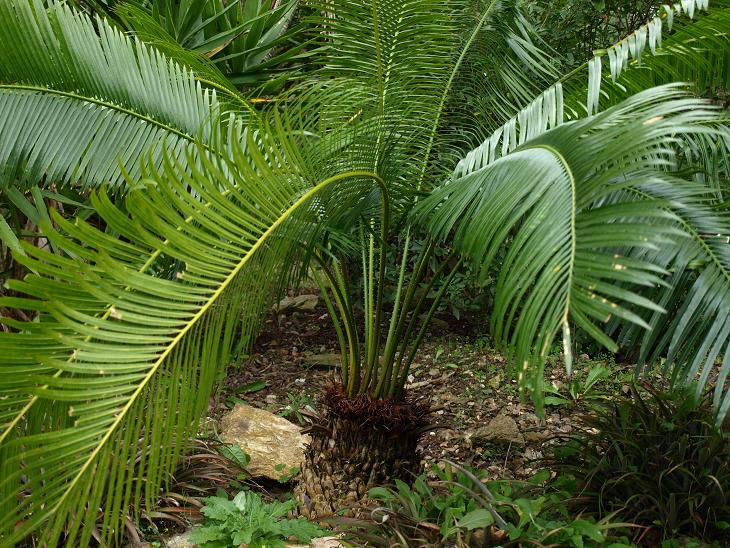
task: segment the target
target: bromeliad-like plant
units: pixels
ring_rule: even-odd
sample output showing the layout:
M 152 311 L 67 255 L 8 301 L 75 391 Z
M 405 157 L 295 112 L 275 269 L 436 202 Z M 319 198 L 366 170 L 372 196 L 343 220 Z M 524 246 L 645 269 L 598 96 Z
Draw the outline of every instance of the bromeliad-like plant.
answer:
M 307 56 L 302 52 L 308 42 L 298 40 L 304 25 L 290 27 L 298 6 L 298 0 L 236 0 L 231 2 L 204 0 L 180 1 L 174 0 L 76 0 L 80 5 L 88 4 L 97 12 L 107 15 L 123 28 L 171 57 L 184 59 L 204 75 L 210 84 L 216 84 L 227 90 L 234 90 L 241 86 L 282 84 L 286 79 L 286 64 L 294 63 Z
M 447 281 L 466 258 L 486 271 L 497 249 L 507 247 L 496 289 L 493 334 L 511 355 L 521 387 L 542 410 L 542 364 L 554 337 L 562 332 L 568 350 L 575 325 L 612 350 L 614 339 L 637 346 L 633 325 L 647 333 L 639 345 L 646 362 L 665 356 L 672 371 L 688 376 L 709 371 L 728 340 L 726 308 L 730 305 L 730 258 L 716 235 L 730 232 L 720 206 L 725 200 L 727 132 L 718 109 L 679 85 L 653 86 L 678 81 L 694 82 L 697 94 L 727 86 L 728 65 L 730 8 L 721 1 L 711 14 L 683 22 L 658 48 L 662 29 L 677 13 L 693 15 L 704 3 L 684 1 L 589 63 L 588 102 L 584 77 L 579 71 L 558 80 L 538 42 L 510 1 L 373 0 L 371 4 L 332 0 L 315 5 L 323 44 L 310 78 L 256 112 L 244 101 L 205 91 L 183 54 L 173 61 L 143 43 L 127 38 L 101 19 L 93 22 L 56 1 L 10 0 L 0 5 L 1 31 L 0 105 L 8 105 L 0 158 L 12 184 L 20 177 L 127 183 L 127 200 L 116 206 L 103 190 L 90 197 L 105 230 L 51 213 L 54 224 L 40 223 L 58 254 L 24 245 L 18 260 L 32 273 L 8 286 L 25 297 L 3 297 L 0 305 L 36 314 L 35 321 L 2 320 L 13 331 L 0 336 L 0 536 L 11 544 L 36 531 L 47 545 L 85 543 L 97 529 L 106 544 L 120 542 L 127 509 L 153 505 L 182 451 L 231 355 L 250 341 L 275 290 L 310 269 L 321 287 L 342 347 L 341 384 L 325 393 L 321 421 L 315 425 L 299 492 L 304 510 L 319 517 L 411 465 L 424 411 L 409 404 L 403 386 L 438 299 L 430 299 L 426 265 L 440 241 L 456 250 L 435 271 Z M 389 267 L 397 276 L 392 310 L 386 310 L 383 296 Z M 722 365 L 715 395 L 721 412 L 730 404 L 723 387 L 729 365 Z M 387 248 L 400 233 L 406 244 L 395 265 L 387 264 Z M 42 49 L 50 61 L 27 59 L 28 43 Z M 465 68 L 488 75 L 488 85 L 478 85 Z M 601 71 L 601 58 L 608 56 L 610 71 Z M 667 308 L 679 311 L 663 324 Z

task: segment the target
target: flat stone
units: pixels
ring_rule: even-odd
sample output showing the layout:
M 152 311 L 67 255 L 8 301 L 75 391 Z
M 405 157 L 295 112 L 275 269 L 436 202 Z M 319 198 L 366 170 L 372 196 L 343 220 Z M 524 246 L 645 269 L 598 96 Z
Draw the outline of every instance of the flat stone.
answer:
M 525 439 L 529 442 L 543 442 L 551 438 L 553 434 L 549 431 L 545 430 L 539 431 L 529 431 L 524 434 Z
M 324 537 L 320 538 L 312 539 L 310 544 L 310 548 L 339 548 L 344 547 L 337 537 Z
M 247 470 L 253 477 L 265 477 L 277 480 L 292 468 L 301 466 L 304 455 L 304 447 L 309 441 L 309 437 L 301 434 L 298 426 L 281 417 L 262 409 L 238 403 L 232 411 L 221 419 L 221 438 L 228 443 L 236 443 L 252 458 Z M 277 465 L 281 470 L 276 470 Z
M 342 544 L 337 537 L 324 537 L 312 539 L 309 545 L 295 544 L 287 544 L 285 548 L 343 548 Z
M 474 442 L 479 445 L 488 443 L 503 444 L 511 444 L 521 446 L 525 445 L 525 440 L 519 429 L 517 424 L 513 418 L 504 414 L 500 414 L 492 419 L 487 425 L 476 430 L 471 437 Z
M 189 539 L 192 531 L 188 531 L 163 540 L 163 545 L 167 548 L 193 548 L 197 545 L 192 544 Z
M 284 297 L 274 308 L 275 311 L 281 314 L 294 311 L 314 311 L 319 301 L 319 296 L 312 294 L 305 294 L 291 297 Z

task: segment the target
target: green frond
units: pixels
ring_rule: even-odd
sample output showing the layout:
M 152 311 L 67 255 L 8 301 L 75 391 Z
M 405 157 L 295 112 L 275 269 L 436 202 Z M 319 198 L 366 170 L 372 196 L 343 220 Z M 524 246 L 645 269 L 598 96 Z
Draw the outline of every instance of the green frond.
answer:
M 680 135 L 707 132 L 703 125 L 717 116 L 707 104 L 686 95 L 677 85 L 648 90 L 592 117 L 564 124 L 521 143 L 503 156 L 488 158 L 480 167 L 445 184 L 422 202 L 414 216 L 425 220 L 432 232 L 442 240 L 454 231 L 454 245 L 473 259 L 485 275 L 499 248 L 509 245 L 497 283 L 492 328 L 496 341 L 512 352 L 521 386 L 530 391 L 540 411 L 542 403 L 542 368 L 555 336 L 561 331 L 569 344 L 572 322 L 609 349 L 616 350 L 616 344 L 604 334 L 605 323 L 614 317 L 645 328 L 649 327 L 638 311 L 645 309 L 661 314 L 664 308 L 642 296 L 643 288 L 664 284 L 665 267 L 644 257 L 628 256 L 631 249 L 656 249 L 668 247 L 682 234 L 676 225 L 667 197 L 646 199 L 623 198 L 626 189 L 650 186 L 675 187 L 676 178 L 661 167 L 677 164 L 675 147 Z
M 183 158 L 186 150 L 199 134 L 205 142 L 211 139 L 211 130 L 221 110 L 214 92 L 203 89 L 190 70 L 180 67 L 156 51 L 124 35 L 100 18 L 94 21 L 85 15 L 73 12 L 64 2 L 51 0 L 46 7 L 41 0 L 9 0 L 0 4 L 0 166 L 3 186 L 35 184 L 43 178 L 57 184 L 73 184 L 87 188 L 102 185 L 117 187 L 123 184 L 125 171 L 135 180 L 141 175 L 141 160 L 150 156 L 154 165 L 161 165 L 163 150 L 166 146 L 175 158 Z
M 559 75 L 556 69 L 561 57 L 541 40 L 536 30 L 530 26 L 520 11 L 517 2 L 493 0 L 489 2 L 475 2 L 475 7 L 460 16 L 463 56 L 446 107 L 448 123 L 441 129 L 447 140 L 445 145 L 458 161 L 466 151 L 483 141 L 497 128 L 534 100 L 536 96 L 557 79 Z
M 373 138 L 377 144 L 372 164 L 383 175 L 394 173 L 395 177 L 385 177 L 395 197 L 402 196 L 409 205 L 414 196 L 442 177 L 445 169 L 451 170 L 448 160 L 483 136 L 483 123 L 476 129 L 463 122 L 474 119 L 473 110 L 485 112 L 498 105 L 500 113 L 512 112 L 512 105 L 524 103 L 539 91 L 542 81 L 537 75 L 549 81 L 557 77 L 549 59 L 538 46 L 537 39 L 513 2 L 500 0 L 481 1 L 453 0 L 437 3 L 432 0 L 376 1 L 369 3 L 338 2 L 314 4 L 322 15 L 314 20 L 322 30 L 323 54 L 317 57 L 323 68 L 315 74 L 310 111 L 317 112 L 322 125 L 319 132 L 381 118 Z M 489 128 L 495 125 L 490 112 L 484 122 Z M 489 75 L 481 76 L 488 65 Z M 469 87 L 478 83 L 476 91 Z
M 703 95 L 716 88 L 725 89 L 730 83 L 730 6 L 722 0 L 714 1 L 709 13 L 699 12 L 707 9 L 707 2 L 691 0 L 675 6 L 671 9 L 662 8 L 660 15 L 625 39 L 605 50 L 598 51 L 594 59 L 558 80 L 518 113 L 493 132 L 482 144 L 465 155 L 454 171 L 455 178 L 481 168 L 495 158 L 515 149 L 518 145 L 568 120 L 584 117 L 589 110 L 614 105 L 638 92 L 658 85 L 679 82 L 690 82 L 697 93 Z M 673 33 L 662 38 L 662 30 L 669 20 L 667 13 L 671 13 Z M 696 20 L 675 19 L 674 15 L 691 14 Z
M 295 259 L 302 243 L 312 238 L 328 211 L 346 209 L 381 180 L 367 171 L 347 171 L 316 182 L 309 179 L 313 172 L 299 169 L 290 154 L 302 154 L 287 137 L 264 127 L 232 150 L 233 161 L 211 160 L 204 154 L 190 151 L 183 161 L 164 153 L 162 168 L 150 170 L 146 188 L 130 192 L 123 212 L 100 193 L 91 198 L 96 211 L 121 238 L 114 238 L 84 223 L 53 217 L 61 231 L 44 226 L 47 237 L 84 260 L 71 260 L 28 246 L 19 261 L 38 274 L 9 285 L 27 298 L 2 298 L 3 305 L 40 311 L 39 321 L 29 323 L 1 320 L 18 332 L 0 334 L 0 468 L 0 539 L 13 545 L 35 530 L 45 545 L 86 544 L 102 516 L 101 536 L 105 544 L 118 542 L 123 532 L 123 519 L 130 507 L 138 511 L 141 499 L 151 509 L 162 485 L 167 482 L 187 439 L 194 434 L 214 385 L 228 363 L 233 349 L 251 338 L 279 280 L 274 274 Z M 155 264 L 170 259 L 179 266 L 169 280 L 156 275 Z
M 664 362 L 664 369 L 674 381 L 684 384 L 695 384 L 699 394 L 710 382 L 714 383 L 714 404 L 718 411 L 718 425 L 722 422 L 730 409 L 730 390 L 726 382 L 730 371 L 730 326 L 728 322 L 730 311 L 730 253 L 727 242 L 730 232 L 730 221 L 726 211 L 719 210 L 713 203 L 712 189 L 698 183 L 678 182 L 669 188 L 653 185 L 648 185 L 633 192 L 644 198 L 664 200 L 675 217 L 675 225 L 687 236 L 674 245 L 643 252 L 647 259 L 671 273 L 666 284 L 649 291 L 646 296 L 667 310 L 664 314 L 651 313 L 642 315 L 650 329 L 639 331 L 632 326 L 613 324 L 608 327 L 626 349 L 636 349 L 637 367 L 639 372 L 647 366 Z
M 327 47 L 319 77 L 341 79 L 360 93 L 360 101 L 349 101 L 348 111 L 332 113 L 343 123 L 360 112 L 359 116 L 384 115 L 394 122 L 393 132 L 397 132 L 398 139 L 413 147 L 419 138 L 426 139 L 430 128 L 425 128 L 418 120 L 434 120 L 439 114 L 439 102 L 452 67 L 456 26 L 453 19 L 457 6 L 456 1 L 414 0 L 399 1 L 380 0 L 364 3 L 337 0 L 314 5 L 323 15 L 318 22 L 324 30 Z
M 590 114 L 599 108 L 599 102 L 604 101 L 613 104 L 632 94 L 649 87 L 675 81 L 691 82 L 698 95 L 713 96 L 718 88 L 726 88 L 730 81 L 730 5 L 722 0 L 712 2 L 711 10 L 708 0 L 693 0 L 662 7 L 652 21 L 640 27 L 629 36 L 605 50 L 598 50 L 588 64 L 588 79 L 589 83 L 586 109 Z M 672 31 L 667 37 L 662 35 Z
M 726 270 L 725 253 L 707 234 L 719 234 L 722 240 L 730 232 L 718 207 L 725 202 L 725 190 L 721 182 L 728 172 L 729 130 L 722 117 L 706 122 L 704 130 L 684 135 L 674 145 L 678 154 L 675 167 L 699 170 L 694 178 L 702 184 L 691 191 L 678 179 L 670 186 L 644 187 L 645 197 L 674 204 L 664 209 L 677 217 L 667 224 L 692 236 L 683 244 L 692 251 L 678 252 L 679 243 L 662 247 L 662 252 L 655 255 L 635 247 L 631 253 L 672 273 L 672 277 L 652 292 L 642 291 L 643 298 L 669 309 L 638 312 L 639 321 L 629 325 L 617 318 L 610 322 L 608 332 L 620 333 L 619 342 L 625 347 L 640 344 L 639 364 L 654 363 L 667 355 L 666 368 L 672 371 L 673 378 L 688 382 L 698 379 L 700 388 L 705 385 L 726 339 L 721 329 L 727 304 L 723 282 Z M 730 62 L 730 7 L 724 2 L 715 2 L 709 13 L 699 13 L 708 7 L 706 2 L 691 1 L 662 9 L 657 17 L 627 38 L 607 50 L 599 51 L 593 60 L 555 84 L 459 162 L 453 176 L 455 181 L 481 169 L 569 119 L 584 116 L 602 106 L 614 105 L 658 83 L 688 81 L 696 93 L 714 96 L 715 90 L 727 88 Z M 714 394 L 720 421 L 730 409 L 730 400 L 723 384 L 730 368 L 727 364 L 720 373 Z M 684 217 L 691 201 L 697 209 L 696 192 L 701 194 L 701 208 L 688 219 Z M 601 330 L 589 329 L 585 323 L 583 328 L 604 344 L 612 346 Z M 709 233 L 692 224 L 701 220 L 714 226 Z M 662 38 L 662 27 L 673 28 L 674 32 Z M 707 279 L 716 280 L 712 291 L 708 291 Z M 677 20 L 679 15 L 695 18 Z M 649 194 L 651 187 L 658 195 Z M 583 80 L 587 68 L 588 80 Z

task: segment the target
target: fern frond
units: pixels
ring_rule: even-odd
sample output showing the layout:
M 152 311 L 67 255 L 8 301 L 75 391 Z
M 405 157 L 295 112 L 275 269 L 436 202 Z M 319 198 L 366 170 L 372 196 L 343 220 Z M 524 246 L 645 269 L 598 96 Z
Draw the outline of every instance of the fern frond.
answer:
M 457 178 L 479 169 L 495 159 L 515 149 L 519 144 L 561 124 L 566 120 L 578 119 L 599 107 L 599 95 L 604 106 L 614 105 L 636 93 L 658 85 L 679 82 L 691 82 L 697 92 L 702 93 L 714 86 L 727 87 L 730 63 L 730 6 L 721 0 L 714 2 L 717 6 L 705 14 L 700 14 L 700 9 L 707 9 L 707 2 L 691 0 L 662 10 L 661 14 L 627 38 L 609 48 L 598 52 L 596 57 L 550 86 L 517 114 L 496 130 L 482 144 L 471 151 L 457 164 L 453 176 Z M 675 33 L 661 39 L 663 17 L 669 21 L 669 12 Z M 675 14 L 692 14 L 697 20 L 688 22 L 673 19 Z M 605 58 L 609 59 L 610 71 L 605 70 Z

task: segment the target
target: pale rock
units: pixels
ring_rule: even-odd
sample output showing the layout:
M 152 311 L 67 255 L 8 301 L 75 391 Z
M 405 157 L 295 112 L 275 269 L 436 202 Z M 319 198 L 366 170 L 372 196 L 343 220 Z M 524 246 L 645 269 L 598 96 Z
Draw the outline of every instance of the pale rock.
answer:
M 487 443 L 504 444 L 506 445 L 511 444 L 521 446 L 525 445 L 525 440 L 519 429 L 517 424 L 513 418 L 504 414 L 500 414 L 492 419 L 485 427 L 481 427 L 471 434 L 471 439 L 478 445 Z
M 221 438 L 228 443 L 236 443 L 252 458 L 247 471 L 254 477 L 266 477 L 277 481 L 284 473 L 276 470 L 277 465 L 284 464 L 284 471 L 294 467 L 300 467 L 304 456 L 304 447 L 309 441 L 309 437 L 301 434 L 299 427 L 285 419 L 267 411 L 246 405 L 239 404 L 221 420 Z
M 291 297 L 285 297 L 273 308 L 277 313 L 282 314 L 294 311 L 314 311 L 319 301 L 319 296 L 312 294 L 305 294 Z
M 450 442 L 456 440 L 461 439 L 461 434 L 457 431 L 449 428 L 445 428 L 440 430 L 437 435 L 438 439 L 446 442 Z
M 337 537 L 324 537 L 312 539 L 309 545 L 295 544 L 287 544 L 285 548 L 343 548 L 343 544 L 339 540 Z
M 193 548 L 197 545 L 191 543 L 189 539 L 192 531 L 186 531 L 186 532 L 178 534 L 172 537 L 163 540 L 163 546 L 167 548 Z
M 536 424 L 540 424 L 542 422 L 536 414 L 530 412 L 520 413 L 520 417 L 523 421 L 527 422 L 531 422 Z
M 544 430 L 542 431 L 529 431 L 524 434 L 525 439 L 529 442 L 543 442 L 551 438 L 552 434 L 550 431 Z
M 309 545 L 309 548 L 344 548 L 344 546 L 337 537 L 324 537 L 312 539 Z

